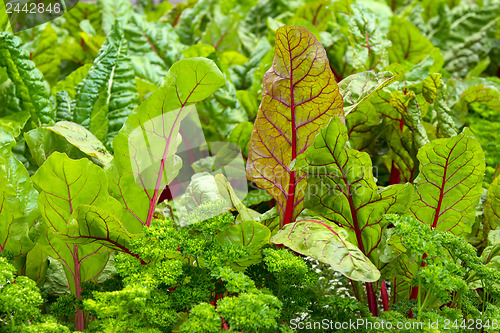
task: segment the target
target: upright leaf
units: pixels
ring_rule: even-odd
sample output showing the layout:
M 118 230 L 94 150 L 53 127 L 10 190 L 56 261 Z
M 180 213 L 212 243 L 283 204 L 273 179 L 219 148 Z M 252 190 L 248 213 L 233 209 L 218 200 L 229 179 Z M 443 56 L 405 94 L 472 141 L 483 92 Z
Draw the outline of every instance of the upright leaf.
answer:
M 482 180 L 485 168 L 485 157 L 480 145 L 469 129 L 465 128 L 460 135 L 450 138 L 433 140 L 419 150 L 417 157 L 420 162 L 419 175 L 416 180 L 416 190 L 413 203 L 410 209 L 411 213 L 420 221 L 442 231 L 448 231 L 457 235 L 464 235 L 470 233 L 475 217 L 475 208 L 482 193 Z
M 133 14 L 133 10 L 132 3 L 127 0 L 100 0 L 97 4 L 101 6 L 102 20 L 102 27 L 106 35 L 112 31 L 112 26 L 117 19 L 122 25 L 122 26 L 126 25 L 128 21 Z
M 332 117 L 338 117 L 343 120 L 342 100 L 324 49 L 314 36 L 304 28 L 283 26 L 277 30 L 274 62 L 272 68 L 264 75 L 264 87 L 261 103 L 251 137 L 247 167 L 248 178 L 267 191 L 276 199 L 280 215 L 281 225 L 291 223 L 302 210 L 303 195 L 302 190 L 305 185 L 304 176 L 292 169 L 292 162 L 312 144 L 315 135 L 324 124 Z
M 33 44 L 33 51 L 30 58 L 35 64 L 36 66 L 44 76 L 48 83 L 53 87 L 59 79 L 60 71 L 59 67 L 61 62 L 57 52 L 57 34 L 50 24 L 47 24 L 44 30 L 38 35 Z
M 224 77 L 213 61 L 202 58 L 192 58 L 179 61 L 173 65 L 159 88 L 137 108 L 131 113 L 123 127 L 115 138 L 113 144 L 115 152 L 113 161 L 107 169 L 113 181 L 112 190 L 115 196 L 121 199 L 124 206 L 123 222 L 131 232 L 138 232 L 143 225 L 150 225 L 156 204 L 163 189 L 173 178 L 180 168 L 180 158 L 174 156 L 176 150 L 182 139 L 179 130 L 182 120 L 194 111 L 194 104 L 201 101 L 209 96 L 225 83 Z M 192 132 L 187 134 L 191 136 L 197 133 Z M 136 225 L 130 229 L 128 225 Z
M 42 74 L 29 59 L 29 55 L 21 48 L 22 40 L 8 32 L 2 32 L 0 35 L 0 66 L 6 68 L 10 80 L 15 84 L 16 90 L 16 97 L 19 99 L 21 108 L 31 114 L 31 123 L 33 127 L 50 124 L 54 123 L 55 113 L 49 100 L 50 92 L 49 88 Z

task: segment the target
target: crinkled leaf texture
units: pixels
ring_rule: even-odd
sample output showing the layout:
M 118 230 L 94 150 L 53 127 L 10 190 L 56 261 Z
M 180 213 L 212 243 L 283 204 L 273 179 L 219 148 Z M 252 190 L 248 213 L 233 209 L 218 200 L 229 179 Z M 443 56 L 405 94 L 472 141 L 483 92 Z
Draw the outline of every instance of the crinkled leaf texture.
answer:
M 7 251 L 17 256 L 25 254 L 35 245 L 28 236 L 28 232 L 38 214 L 36 203 L 38 193 L 33 187 L 31 180 L 27 171 L 23 164 L 15 158 L 11 150 L 15 144 L 15 140 L 11 135 L 0 128 L 0 253 Z
M 251 136 L 247 166 L 247 177 L 261 188 L 266 190 L 276 199 L 282 225 L 293 221 L 302 210 L 303 200 L 302 189 L 305 185 L 304 176 L 291 169 L 291 163 L 310 146 L 320 128 L 334 116 L 343 120 L 342 100 L 324 49 L 314 35 L 302 27 L 283 26 L 277 30 L 274 62 L 272 68 L 264 75 L 264 89 L 262 95 L 262 100 Z
M 441 231 L 448 231 L 456 235 L 465 235 L 471 232 L 471 228 L 475 218 L 475 208 L 482 193 L 482 181 L 485 168 L 485 156 L 478 141 L 469 129 L 465 128 L 462 133 L 452 138 L 436 139 L 422 147 L 416 156 L 420 162 L 419 174 L 416 180 L 416 191 L 414 195 L 414 201 L 410 209 L 411 213 L 416 219 Z
M 106 168 L 113 182 L 110 186 L 114 195 L 122 202 L 124 209 L 123 222 L 129 231 L 138 232 L 143 225 L 150 225 L 153 216 L 154 208 L 163 189 L 175 177 L 181 166 L 181 159 L 174 154 L 182 139 L 180 131 L 181 121 L 195 111 L 194 104 L 203 100 L 212 94 L 225 83 L 225 78 L 213 61 L 203 58 L 192 58 L 182 60 L 174 64 L 170 69 L 162 84 L 156 91 L 131 113 L 123 127 L 115 138 L 113 144 L 115 152 L 113 162 Z M 192 132 L 196 127 L 185 133 L 190 144 L 196 144 L 191 140 L 198 135 Z
M 379 191 L 373 176 L 371 159 L 367 153 L 344 147 L 347 141 L 347 128 L 337 118 L 333 118 L 327 127 L 321 130 L 315 139 L 314 143 L 298 163 L 296 168 L 302 168 L 306 175 L 308 184 L 305 193 L 306 200 L 305 207 L 318 214 L 324 218 L 351 230 L 356 238 L 357 245 L 363 253 L 375 262 L 378 254 L 376 250 L 381 240 L 383 229 L 388 225 L 382 217 L 389 213 L 405 213 L 412 197 L 413 187 L 408 184 L 404 185 L 393 185 Z
M 262 252 L 259 250 L 264 246 L 269 243 L 271 235 L 271 231 L 263 224 L 251 220 L 236 224 L 231 226 L 217 235 L 217 239 L 222 242 L 228 242 L 239 245 L 248 249 L 248 255 L 245 257 L 231 264 L 232 268 L 237 271 L 243 270 L 250 265 L 259 263 L 262 259 Z
M 137 104 L 139 96 L 136 89 L 135 78 L 127 55 L 128 45 L 120 24 L 116 22 L 97 56 L 92 67 L 78 86 L 71 107 L 74 122 L 80 124 L 90 130 L 100 139 L 105 139 L 105 143 L 111 144 L 111 140 L 123 124 L 130 113 Z
M 311 220 L 299 220 L 292 224 L 288 224 L 282 229 L 272 238 L 272 242 L 276 244 L 283 244 L 298 253 L 312 257 L 330 266 L 352 280 L 367 282 L 372 282 L 377 281 L 380 277 L 380 272 L 372 263 L 361 251 L 358 247 L 347 241 L 348 237 L 347 231 L 330 222 Z
M 0 35 L 0 66 L 5 67 L 9 77 L 16 87 L 16 97 L 19 99 L 22 110 L 29 111 L 31 118 L 31 122 L 34 127 L 42 125 L 49 125 L 53 123 L 55 118 L 55 113 L 49 100 L 50 93 L 50 89 L 41 72 L 36 68 L 34 63 L 29 59 L 29 55 L 22 48 L 22 43 L 21 39 L 7 32 L 2 32 Z

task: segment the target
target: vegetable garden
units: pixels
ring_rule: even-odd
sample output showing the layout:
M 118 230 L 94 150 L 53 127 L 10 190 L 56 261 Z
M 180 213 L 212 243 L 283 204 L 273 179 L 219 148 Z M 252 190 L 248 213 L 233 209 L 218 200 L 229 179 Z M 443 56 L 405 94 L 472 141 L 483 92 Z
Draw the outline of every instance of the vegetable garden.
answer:
M 144 0 L 99 0 L 95 3 L 66 3 L 59 17 L 42 14 L 34 19 L 10 1 L 0 0 L 0 332 L 290 332 L 294 331 L 329 332 L 500 332 L 500 5 L 499 1 L 441 0 L 248 0 L 192 0 L 175 5 Z

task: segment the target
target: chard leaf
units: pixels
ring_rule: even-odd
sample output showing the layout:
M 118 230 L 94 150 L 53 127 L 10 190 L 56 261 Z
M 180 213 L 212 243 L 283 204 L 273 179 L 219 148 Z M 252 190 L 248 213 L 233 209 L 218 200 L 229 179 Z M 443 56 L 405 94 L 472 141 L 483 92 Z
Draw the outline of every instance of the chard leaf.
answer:
M 255 190 L 249 191 L 247 197 L 243 200 L 243 204 L 248 207 L 253 206 L 272 200 L 272 198 L 266 191 L 261 189 L 259 189 Z
M 101 7 L 102 19 L 102 28 L 106 36 L 112 31 L 112 27 L 116 20 L 120 22 L 122 26 L 126 25 L 129 20 L 133 14 L 133 10 L 132 3 L 127 0 L 98 0 L 97 5 Z
M 38 206 L 45 222 L 46 228 L 39 238 L 38 243 L 49 256 L 58 260 L 63 266 L 72 293 L 79 298 L 81 291 L 81 283 L 96 278 L 104 268 L 109 258 L 110 252 L 104 245 L 98 243 L 80 244 L 62 236 L 68 233 L 72 227 L 72 217 L 79 205 L 93 205 L 114 215 L 120 216 L 121 210 L 121 204 L 109 195 L 107 178 L 104 171 L 87 159 L 73 160 L 58 152 L 53 152 L 31 179 L 42 191 L 38 197 Z
M 120 204 L 108 194 L 108 184 L 105 172 L 99 167 L 87 159 L 73 160 L 66 155 L 58 152 L 53 152 L 32 177 L 33 181 L 42 191 L 38 197 L 38 206 L 42 215 L 53 230 L 57 232 L 63 232 L 67 230 L 70 218 L 77 206 L 81 204 L 90 204 L 117 213 L 121 211 Z
M 299 220 L 292 224 L 288 224 L 275 235 L 271 240 L 274 244 L 282 244 L 303 255 L 310 256 L 326 264 L 331 265 L 333 269 L 341 273 L 350 279 L 357 281 L 370 282 L 377 281 L 380 277 L 380 272 L 362 252 L 358 247 L 347 241 L 348 237 L 347 231 L 330 222 L 310 220 Z
M 85 20 L 89 20 L 88 21 L 97 35 L 103 35 L 102 27 L 102 17 L 100 11 L 98 7 L 95 3 L 89 3 L 79 2 L 71 8 L 71 10 L 64 14 L 64 19 L 65 19 L 63 27 L 67 29 L 72 36 L 80 40 L 79 32 L 82 30 L 80 26 L 81 22 Z
M 109 153 L 101 142 L 89 131 L 82 126 L 75 123 L 65 121 L 61 121 L 50 127 L 46 128 L 62 136 L 70 143 L 86 154 L 95 158 L 104 165 L 106 165 L 112 160 L 113 156 Z
M 8 251 L 17 257 L 27 253 L 35 244 L 28 238 L 28 233 L 35 219 L 39 214 L 36 206 L 37 192 L 33 187 L 30 177 L 25 167 L 14 156 L 11 150 L 15 144 L 14 138 L 0 127 L 0 237 L 0 253 Z
M 67 231 L 62 234 L 63 238 L 73 244 L 101 244 L 114 251 L 119 251 L 133 255 L 129 250 L 129 243 L 134 235 L 128 232 L 124 226 L 118 218 L 110 213 L 105 209 L 90 205 L 78 205 L 72 214 Z
M 484 222 L 488 227 L 490 229 L 494 229 L 500 226 L 500 176 L 497 176 L 490 185 L 488 189 L 487 199 L 484 205 Z
M 420 62 L 432 52 L 434 48 L 433 44 L 426 38 L 420 32 L 413 24 L 404 19 L 394 15 L 392 19 L 388 37 L 392 44 L 392 45 L 389 49 L 389 58 L 392 63 L 399 63 L 410 67 Z
M 77 87 L 83 80 L 87 75 L 89 71 L 92 67 L 92 64 L 85 64 L 72 72 L 63 80 L 60 81 L 53 87 L 52 92 L 55 93 L 65 91 L 71 99 L 74 99 Z
M 215 50 L 222 51 L 233 50 L 237 50 L 239 45 L 238 31 L 239 21 L 239 16 L 236 12 L 229 15 L 222 14 L 218 5 L 214 11 L 212 19 L 206 28 L 201 41 L 209 45 L 213 46 Z
M 237 145 L 241 150 L 244 156 L 246 157 L 248 156 L 250 140 L 253 127 L 253 124 L 249 122 L 242 122 L 235 126 L 235 127 L 231 132 L 229 136 L 229 141 Z
M 180 169 L 180 158 L 174 155 L 176 150 L 182 139 L 180 132 L 181 121 L 190 115 L 195 109 L 194 104 L 203 100 L 212 94 L 225 83 L 224 77 L 213 61 L 202 58 L 192 58 L 179 61 L 171 67 L 161 86 L 148 98 L 132 112 L 114 140 L 113 144 L 115 152 L 114 159 L 107 169 L 113 183 L 111 187 L 114 194 L 123 204 L 125 212 L 122 220 L 130 232 L 138 232 L 143 225 L 149 226 L 153 217 L 154 210 L 162 190 L 173 178 Z M 185 135 L 194 136 L 192 127 Z
M 103 124 L 102 119 L 96 118 L 93 124 L 92 113 L 94 105 L 98 102 L 99 98 L 103 99 L 102 103 L 106 105 L 108 110 L 105 116 L 109 123 L 107 131 L 107 140 L 109 143 L 116 133 L 121 127 L 128 115 L 138 102 L 138 96 L 135 85 L 134 75 L 131 70 L 127 55 L 127 42 L 124 36 L 122 28 L 117 21 L 99 52 L 94 64 L 76 90 L 74 101 L 73 121 L 89 129 L 96 128 L 96 123 Z
M 236 271 L 240 271 L 251 265 L 258 263 L 262 260 L 262 251 L 259 250 L 264 246 L 269 243 L 271 236 L 270 230 L 264 225 L 252 220 L 249 220 L 229 227 L 217 235 L 216 239 L 222 243 L 227 242 L 240 245 L 248 249 L 248 256 L 230 264 Z
M 50 24 L 47 24 L 45 28 L 34 41 L 33 46 L 34 51 L 32 53 L 30 59 L 34 62 L 36 66 L 44 76 L 48 83 L 52 86 L 59 80 L 60 70 L 59 68 L 61 61 L 58 55 L 56 46 L 57 44 L 57 34 Z
M 322 46 L 311 33 L 304 28 L 283 26 L 276 31 L 276 47 L 273 65 L 264 77 L 264 89 L 260 106 L 252 133 L 247 164 L 248 178 L 256 183 L 261 188 L 267 190 L 272 197 L 276 199 L 282 225 L 292 222 L 301 211 L 303 198 L 302 189 L 305 185 L 304 177 L 292 169 L 291 163 L 311 145 L 315 135 L 324 124 L 332 117 L 337 117 L 343 120 L 342 99 L 330 68 L 328 59 Z
M 347 118 L 348 114 L 356 111 L 359 105 L 363 102 L 369 99 L 380 90 L 396 81 L 400 75 L 394 75 L 390 72 L 383 72 L 375 73 L 373 70 L 360 73 L 354 74 L 347 77 L 338 84 L 340 92 L 343 97 L 344 105 L 344 114 Z M 348 121 L 349 117 L 345 120 Z
M 11 28 L 8 14 L 4 11 L 0 11 L 0 32 L 12 32 L 12 30 Z M 5 3 L 4 5 L 4 0 L 0 0 L 0 8 L 4 9 Z
M 409 127 L 413 135 L 413 140 L 417 149 L 429 142 L 427 133 L 422 123 L 422 116 L 419 104 L 414 93 L 410 91 L 407 95 L 399 91 L 396 91 L 391 94 L 390 104 L 400 113 L 405 125 Z
M 48 85 L 40 71 L 36 68 L 34 63 L 29 59 L 29 55 L 22 49 L 22 40 L 8 32 L 2 32 L 0 35 L 0 66 L 6 68 L 8 76 L 15 86 L 15 93 L 20 102 L 20 106 L 22 110 L 27 111 L 31 114 L 31 123 L 33 127 L 53 124 L 55 117 L 55 113 L 49 100 L 50 92 Z
M 454 112 L 459 124 L 463 124 L 470 107 L 473 105 L 480 105 L 484 107 L 494 114 L 500 114 L 500 92 L 498 89 L 487 82 L 474 84 L 468 87 L 462 92 L 458 101 L 453 107 Z M 468 81 L 475 82 L 472 80 L 464 80 Z
M 159 22 L 148 22 L 141 16 L 135 15 L 131 17 L 131 21 L 125 28 L 125 36 L 129 44 L 129 53 L 131 57 L 133 69 L 138 77 L 155 84 L 160 84 L 162 78 L 166 75 L 169 68 L 178 58 L 179 54 L 183 47 L 173 29 L 170 25 Z
M 499 8 L 498 3 L 492 3 L 481 7 L 475 4 L 470 4 L 466 3 L 449 10 L 444 10 L 440 11 L 438 16 L 429 21 L 431 31 L 428 36 L 432 43 L 443 51 L 445 62 L 444 68 L 454 77 L 464 78 L 470 69 L 474 68 L 479 62 L 485 58 L 492 48 L 495 35 L 496 25 Z
M 346 54 L 347 59 L 357 72 L 361 72 L 369 70 L 379 70 L 388 65 L 388 55 L 387 48 L 392 45 L 379 30 L 376 16 L 367 8 L 361 4 L 351 4 L 352 13 L 350 16 L 348 24 L 348 33 L 347 37 L 351 45 Z
M 51 229 L 47 229 L 45 234 L 40 237 L 37 243 L 42 247 L 42 251 L 58 261 L 62 266 L 66 279 L 63 281 L 68 283 L 68 286 L 72 294 L 79 298 L 81 297 L 82 289 L 82 283 L 90 281 L 96 278 L 104 269 L 110 257 L 110 253 L 104 245 L 98 244 L 87 244 L 83 245 L 73 244 L 66 241 Z
M 413 189 L 409 184 L 403 185 L 393 185 L 379 191 L 372 173 L 372 165 L 369 154 L 352 149 L 344 148 L 347 141 L 347 128 L 337 119 L 333 117 L 328 126 L 320 131 L 313 143 L 296 167 L 301 168 L 306 173 L 308 186 L 305 191 L 306 202 L 304 207 L 309 209 L 325 218 L 351 230 L 356 237 L 356 244 L 364 255 L 371 258 L 375 263 L 377 258 L 377 248 L 381 240 L 383 230 L 389 224 L 383 218 L 386 213 L 404 213 L 411 200 Z
M 452 138 L 436 139 L 422 147 L 418 152 L 417 157 L 420 162 L 419 174 L 416 180 L 416 190 L 413 203 L 410 209 L 412 215 L 421 222 L 430 225 L 440 231 L 448 231 L 456 235 L 464 235 L 470 233 L 475 217 L 475 208 L 482 193 L 482 180 L 485 168 L 485 157 L 480 145 L 469 129 L 465 128 L 462 133 Z

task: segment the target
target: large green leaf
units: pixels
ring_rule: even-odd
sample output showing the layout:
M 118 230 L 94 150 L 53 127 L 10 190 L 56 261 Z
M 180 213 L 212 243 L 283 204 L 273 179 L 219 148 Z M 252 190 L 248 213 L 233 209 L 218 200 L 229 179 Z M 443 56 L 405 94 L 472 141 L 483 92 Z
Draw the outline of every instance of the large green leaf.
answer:
M 40 71 L 36 68 L 34 63 L 29 59 L 29 55 L 21 49 L 22 41 L 17 37 L 7 32 L 2 32 L 0 35 L 0 66 L 6 68 L 8 76 L 15 85 L 16 97 L 19 99 L 22 110 L 27 111 L 31 114 L 31 123 L 33 127 L 53 124 L 55 117 L 55 113 L 49 100 L 50 92 L 48 85 Z
M 100 244 L 105 246 L 112 250 L 127 253 L 132 255 L 129 249 L 130 247 L 129 243 L 134 235 L 128 232 L 124 226 L 117 217 L 112 214 L 105 209 L 90 205 L 78 205 L 72 214 L 67 231 L 63 233 L 63 238 L 69 242 L 76 244 Z
M 30 58 L 35 64 L 36 66 L 44 76 L 48 83 L 53 87 L 59 79 L 60 71 L 59 67 L 61 62 L 57 52 L 57 34 L 50 24 L 47 24 L 44 30 L 36 38 L 33 43 L 33 51 Z
M 106 35 L 112 31 L 112 27 L 117 19 L 122 25 L 122 26 L 126 25 L 133 14 L 133 10 L 132 3 L 127 0 L 100 0 L 96 3 L 101 7 L 102 19 L 102 26 L 103 30 Z
M 314 144 L 307 150 L 305 155 L 297 165 L 306 173 L 308 185 L 305 192 L 306 201 L 304 206 L 325 218 L 351 230 L 355 238 L 355 243 L 366 256 L 376 262 L 378 254 L 376 250 L 381 240 L 382 233 L 388 222 L 383 219 L 384 215 L 390 213 L 404 213 L 411 201 L 413 189 L 409 184 L 403 185 L 393 185 L 379 191 L 373 176 L 371 159 L 368 154 L 352 149 L 347 149 L 345 145 L 347 141 L 347 129 L 338 119 L 333 118 L 327 127 L 321 130 L 314 140 Z
M 480 145 L 469 129 L 465 128 L 461 134 L 451 138 L 433 140 L 419 150 L 417 157 L 420 162 L 419 175 L 416 180 L 416 190 L 413 203 L 410 209 L 411 213 L 420 221 L 442 231 L 448 231 L 457 235 L 464 235 L 470 233 L 475 217 L 475 208 L 482 193 L 482 180 L 485 168 L 485 157 Z
M 272 238 L 272 242 L 276 244 L 282 244 L 299 253 L 316 259 L 326 264 L 331 265 L 333 269 L 341 273 L 350 279 L 357 281 L 370 282 L 377 281 L 380 277 L 380 272 L 362 252 L 359 248 L 348 241 L 348 235 L 346 231 L 333 223 L 324 221 L 306 220 L 299 220 L 292 224 L 287 225 Z
M 0 127 L 0 233 L 0 253 L 5 252 L 9 252 L 17 256 L 25 254 L 35 245 L 28 236 L 29 230 L 38 214 L 36 203 L 38 192 L 34 189 L 29 175 L 23 164 L 16 159 L 11 151 L 12 147 L 16 144 L 14 138 Z
M 283 26 L 276 31 L 276 47 L 273 65 L 264 77 L 264 89 L 261 103 L 251 137 L 247 167 L 248 178 L 267 191 L 276 199 L 282 224 L 292 223 L 302 210 L 303 195 L 302 190 L 305 185 L 304 177 L 292 169 L 291 163 L 311 145 L 315 135 L 324 124 L 333 116 L 343 120 L 342 99 L 330 68 L 326 53 L 312 33 L 301 27 L 293 27 Z
M 389 58 L 392 63 L 396 62 L 402 64 L 411 66 L 417 64 L 430 54 L 434 48 L 431 42 L 421 34 L 421 32 L 411 23 L 404 19 L 394 15 L 392 19 L 388 37 L 392 44 L 392 45 L 389 49 Z
M 142 225 L 150 225 L 155 207 L 163 189 L 175 176 L 180 167 L 180 158 L 174 156 L 177 147 L 182 139 L 179 130 L 182 120 L 194 112 L 194 103 L 198 103 L 209 96 L 225 83 L 224 77 L 213 61 L 202 58 L 192 58 L 179 61 L 172 66 L 160 87 L 138 107 L 131 113 L 123 127 L 115 138 L 113 144 L 115 152 L 113 161 L 107 169 L 113 181 L 112 189 L 115 196 L 121 200 L 124 206 L 124 215 L 122 220 L 130 232 L 138 232 Z M 188 140 L 197 133 L 186 133 Z
M 112 212 L 120 212 L 121 208 L 120 204 L 108 194 L 108 184 L 105 172 L 99 167 L 87 159 L 73 160 L 69 158 L 64 154 L 54 151 L 33 176 L 32 180 L 42 191 L 38 197 L 38 206 L 42 214 L 51 228 L 58 232 L 62 232 L 67 230 L 71 215 L 78 205 L 83 204 L 91 204 L 108 210 Z

